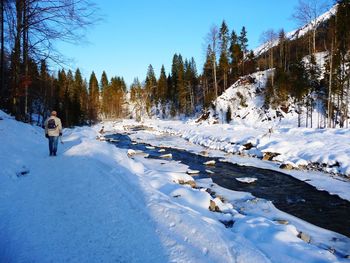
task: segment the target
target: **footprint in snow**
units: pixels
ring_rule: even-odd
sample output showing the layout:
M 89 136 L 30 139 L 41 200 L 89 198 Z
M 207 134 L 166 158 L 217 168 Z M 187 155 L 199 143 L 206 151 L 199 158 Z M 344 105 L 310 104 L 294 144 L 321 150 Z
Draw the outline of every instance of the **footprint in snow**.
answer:
M 20 171 L 16 172 L 17 177 L 27 176 L 25 175 L 29 174 L 30 171 L 27 167 L 23 166 Z

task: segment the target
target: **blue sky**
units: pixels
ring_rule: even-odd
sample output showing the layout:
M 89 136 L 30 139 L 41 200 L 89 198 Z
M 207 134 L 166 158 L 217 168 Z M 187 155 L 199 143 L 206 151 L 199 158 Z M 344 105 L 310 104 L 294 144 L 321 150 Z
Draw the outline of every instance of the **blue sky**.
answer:
M 224 19 L 230 30 L 234 29 L 238 34 L 244 25 L 248 32 L 249 48 L 253 49 L 260 44 L 259 40 L 262 32 L 271 29 L 277 30 L 284 28 L 287 32 L 297 28 L 297 24 L 290 18 L 299 0 L 184 0 L 98 0 L 97 3 L 100 9 L 100 15 L 104 19 L 88 31 L 86 37 L 88 41 L 78 46 L 66 44 L 59 44 L 60 51 L 67 57 L 74 60 L 70 65 L 73 70 L 78 66 L 87 80 L 93 70 L 99 80 L 104 69 L 109 79 L 113 76 L 122 76 L 130 86 L 135 76 L 143 81 L 146 75 L 148 65 L 152 64 L 156 74 L 158 76 L 163 63 L 168 74 L 171 67 L 172 58 L 174 53 L 181 53 L 184 58 L 194 57 L 197 64 L 198 71 L 201 72 L 203 62 L 205 58 L 205 38 L 211 26 L 215 24 L 219 27 Z

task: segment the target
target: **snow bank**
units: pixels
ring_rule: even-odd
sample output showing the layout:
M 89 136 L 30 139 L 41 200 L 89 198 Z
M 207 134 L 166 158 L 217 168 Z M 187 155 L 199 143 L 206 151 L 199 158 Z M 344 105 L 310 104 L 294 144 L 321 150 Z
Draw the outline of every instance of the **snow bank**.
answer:
M 0 160 L 1 165 L 0 204 L 0 256 L 2 262 L 40 262 L 44 259 L 48 262 L 206 262 L 234 262 L 236 245 L 223 233 L 225 229 L 220 222 L 200 215 L 192 209 L 173 201 L 172 191 L 188 192 L 188 199 L 193 203 L 201 199 L 194 191 L 190 200 L 191 190 L 186 186 L 181 186 L 176 181 L 193 179 L 185 173 L 176 173 L 177 166 L 171 162 L 167 166 L 168 172 L 150 170 L 154 164 L 142 163 L 128 157 L 126 150 L 121 150 L 105 142 L 98 142 L 95 138 L 99 129 L 84 127 L 71 130 L 64 130 L 63 145 L 59 145 L 58 157 L 49 157 L 43 129 L 18 122 L 1 112 L 0 129 L 0 141 L 1 145 Z M 201 209 L 205 211 L 205 203 L 208 197 L 202 201 Z M 25 169 L 29 173 L 21 174 Z M 173 189 L 167 195 L 167 189 Z
M 335 233 L 313 227 L 303 221 L 295 219 L 278 211 L 269 203 L 257 201 L 249 194 L 222 189 L 209 181 L 198 182 L 197 188 L 193 188 L 186 184 L 180 185 L 180 181 L 184 182 L 194 180 L 186 173 L 188 166 L 169 160 L 151 160 L 137 154 L 129 159 L 126 149 L 119 149 L 106 142 L 95 140 L 99 127 L 90 128 L 84 127 L 64 131 L 63 144 L 59 146 L 58 157 L 49 157 L 47 151 L 47 142 L 43 135 L 43 129 L 17 122 L 0 111 L 0 141 L 2 148 L 0 159 L 1 164 L 0 205 L 0 259 L 6 262 L 36 262 L 44 260 L 52 262 L 268 262 L 346 262 L 346 260 L 332 253 L 315 242 L 307 243 L 297 237 L 299 231 L 305 231 L 323 245 L 326 241 L 340 253 L 349 253 L 349 239 Z M 225 196 L 224 201 L 209 194 L 208 187 Z M 208 207 L 213 201 L 221 213 L 209 211 Z M 275 222 L 275 217 L 287 220 L 290 224 L 282 225 Z M 266 212 L 268 205 L 272 213 Z M 27 173 L 20 173 L 24 167 Z
M 339 173 L 349 176 L 350 172 L 350 130 L 344 129 L 326 129 L 294 128 L 287 126 L 270 126 L 259 123 L 253 125 L 242 122 L 234 122 L 230 124 L 217 124 L 213 125 L 206 122 L 196 123 L 193 119 L 185 122 L 176 121 L 147 120 L 143 124 L 151 127 L 155 130 L 153 134 L 163 134 L 161 143 L 149 135 L 153 132 L 138 133 L 134 140 L 140 139 L 158 146 L 166 145 L 177 148 L 181 148 L 198 153 L 209 150 L 209 156 L 222 157 L 228 161 L 240 164 L 281 171 L 280 164 L 290 164 L 294 170 L 283 170 L 283 172 L 289 174 L 318 188 L 337 195 L 346 200 L 350 200 L 350 184 L 347 178 L 334 175 Z M 269 153 L 276 153 L 271 161 L 259 160 Z M 174 135 L 186 141 L 168 139 L 164 134 Z M 132 125 L 133 120 L 120 123 L 118 127 Z M 327 173 L 312 171 L 317 168 Z M 310 165 L 313 170 L 309 170 Z M 236 155 L 227 155 L 231 153 Z M 254 159 L 249 157 L 259 158 Z

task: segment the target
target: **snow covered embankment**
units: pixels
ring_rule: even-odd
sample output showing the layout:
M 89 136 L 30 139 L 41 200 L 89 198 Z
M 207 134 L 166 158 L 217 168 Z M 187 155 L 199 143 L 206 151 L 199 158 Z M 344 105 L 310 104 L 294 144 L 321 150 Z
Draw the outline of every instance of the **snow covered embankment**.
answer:
M 183 122 L 179 121 L 170 121 L 148 120 L 145 125 L 153 127 L 158 134 L 169 134 L 180 137 L 194 144 L 192 145 L 179 140 L 171 147 L 188 149 L 199 154 L 206 151 L 212 156 L 221 157 L 228 161 L 242 165 L 252 166 L 280 171 L 281 164 L 293 169 L 282 171 L 310 184 L 321 190 L 325 190 L 332 194 L 336 194 L 346 200 L 350 200 L 350 179 L 309 170 L 310 165 L 314 171 L 317 162 L 319 169 L 330 173 L 350 175 L 350 131 L 343 129 L 329 129 L 281 128 L 275 128 L 271 134 L 267 127 L 253 127 L 244 123 L 224 124 L 209 124 L 205 122 L 199 124 L 194 121 Z M 197 149 L 194 145 L 198 145 Z
M 296 236 L 298 232 L 294 225 L 281 225 L 266 217 L 254 216 L 255 212 L 248 216 L 238 213 L 229 202 L 221 203 L 202 188 L 192 188 L 188 185 L 181 185 L 175 182 L 193 180 L 185 172 L 188 167 L 175 162 L 150 160 L 139 156 L 133 159 L 127 158 L 127 150 L 121 150 L 108 143 L 96 141 L 97 128 L 78 128 L 64 131 L 64 145 L 60 145 L 58 158 L 48 157 L 47 150 L 47 142 L 43 135 L 42 129 L 17 122 L 0 112 L 0 141 L 2 148 L 0 155 L 1 166 L 0 203 L 0 257 L 4 261 L 17 262 L 40 261 L 44 259 L 53 262 L 109 262 L 113 261 L 136 262 L 279 262 L 283 259 L 295 262 L 346 262 L 330 252 L 305 242 Z M 309 232 L 318 233 L 316 237 L 317 241 L 328 240 L 333 236 L 337 236 L 336 251 L 347 253 L 346 239 L 334 233 L 315 228 Z M 244 201 L 252 198 L 245 193 L 229 192 L 224 194 Z M 222 213 L 215 213 L 208 210 L 211 201 L 216 202 Z M 234 222 L 233 233 L 218 220 Z M 202 182 L 203 188 L 212 182 Z M 297 227 L 302 229 L 306 226 L 302 224 Z
M 172 192 L 176 190 L 183 195 L 188 194 L 190 200 L 203 210 L 209 201 L 205 193 L 191 193 L 190 187 L 177 184 L 174 180 L 185 180 L 193 179 L 182 173 L 171 173 L 177 167 L 167 166 L 169 171 L 160 173 L 149 169 L 141 163 L 127 157 L 126 150 L 121 150 L 105 142 L 96 141 L 97 130 L 87 127 L 65 130 L 63 139 L 64 144 L 59 146 L 58 157 L 48 157 L 47 141 L 42 129 L 15 121 L 7 115 L 0 111 L 0 142 L 1 146 L 0 159 L 1 166 L 0 203 L 0 262 L 41 262 L 43 258 L 48 262 L 207 262 L 234 262 L 251 249 L 230 241 L 224 233 L 225 228 L 221 223 L 184 206 L 173 201 Z M 251 258 L 259 261 L 263 257 L 257 252 Z M 235 252 L 236 247 L 242 248 L 242 252 Z M 168 191 L 169 196 L 162 193 Z

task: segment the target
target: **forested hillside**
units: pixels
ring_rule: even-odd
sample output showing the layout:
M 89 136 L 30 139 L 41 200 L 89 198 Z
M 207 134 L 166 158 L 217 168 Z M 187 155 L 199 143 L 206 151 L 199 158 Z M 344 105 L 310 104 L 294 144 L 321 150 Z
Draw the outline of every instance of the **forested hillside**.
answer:
M 319 6 L 307 5 L 308 1 L 301 1 L 293 14 L 294 19 L 302 25 L 300 29 L 290 33 L 269 29 L 262 33 L 262 47 L 256 51 L 248 50 L 247 28 L 243 27 L 239 30 L 229 28 L 224 20 L 220 26 L 214 26 L 209 29 L 206 39 L 206 59 L 202 69 L 198 68 L 194 58 L 185 58 L 179 53 L 173 55 L 171 70 L 167 73 L 163 65 L 159 74 L 149 65 L 144 81 L 137 79 L 128 87 L 122 76 L 108 77 L 106 71 L 99 77 L 93 71 L 89 78 L 83 77 L 79 69 L 73 70 L 63 68 L 57 72 L 51 71 L 53 61 L 59 62 L 60 54 L 54 52 L 53 44 L 56 38 L 71 40 L 79 38 L 82 28 L 87 28 L 93 21 L 93 5 L 87 1 L 72 1 L 72 5 L 62 6 L 62 10 L 57 21 L 52 22 L 49 13 L 55 11 L 55 1 L 51 1 L 52 6 L 46 7 L 38 1 L 4 1 L 2 8 L 2 34 L 1 107 L 23 121 L 41 123 L 51 109 L 56 108 L 62 117 L 65 126 L 69 126 L 94 123 L 100 119 L 154 117 L 168 118 L 177 116 L 191 116 L 203 110 L 213 108 L 214 101 L 239 79 L 244 76 L 258 71 L 275 68 L 274 73 L 267 79 L 266 88 L 262 94 L 264 101 L 263 107 L 267 110 L 281 108 L 288 112 L 290 107 L 294 107 L 299 115 L 309 120 L 305 126 L 312 127 L 312 117 L 315 110 L 325 119 L 324 124 L 318 127 L 347 127 L 349 116 L 349 98 L 350 2 L 346 0 L 338 0 L 329 12 L 324 13 L 325 9 Z M 64 19 L 64 11 L 70 19 Z

